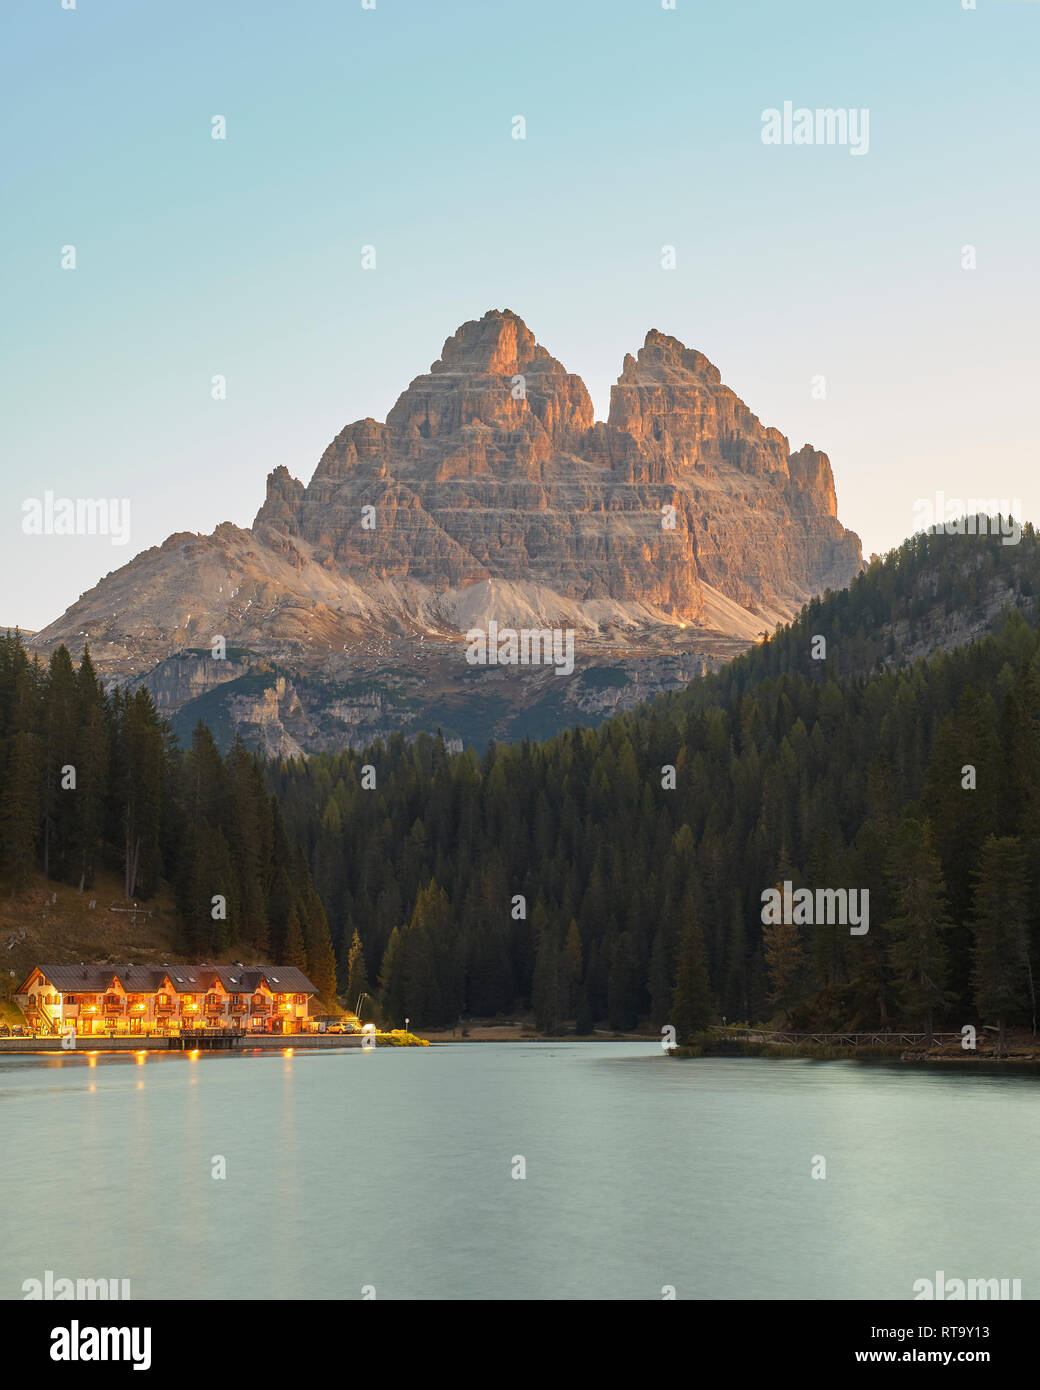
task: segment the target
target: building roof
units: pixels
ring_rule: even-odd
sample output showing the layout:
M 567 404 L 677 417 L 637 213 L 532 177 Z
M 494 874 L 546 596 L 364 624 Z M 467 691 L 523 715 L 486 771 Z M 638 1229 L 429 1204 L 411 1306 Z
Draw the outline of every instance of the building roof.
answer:
M 159 991 L 168 979 L 175 992 L 189 994 L 205 993 L 219 983 L 227 993 L 253 993 L 263 980 L 273 994 L 290 993 L 317 994 L 316 988 L 297 967 L 270 965 L 197 965 L 174 963 L 156 965 L 79 963 L 75 964 L 40 964 L 30 973 L 17 992 L 26 994 L 31 978 L 37 969 L 57 992 L 64 993 L 103 993 L 115 978 L 126 993 L 153 993 Z

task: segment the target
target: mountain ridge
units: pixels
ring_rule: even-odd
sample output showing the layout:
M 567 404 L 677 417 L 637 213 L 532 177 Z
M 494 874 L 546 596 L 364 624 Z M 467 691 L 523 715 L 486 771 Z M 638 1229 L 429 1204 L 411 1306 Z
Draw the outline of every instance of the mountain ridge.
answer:
M 709 667 L 793 616 L 814 593 L 845 585 L 862 564 L 859 539 L 839 523 L 831 461 L 809 444 L 794 452 L 779 429 L 763 426 L 703 354 L 652 328 L 635 356 L 626 353 L 605 421 L 597 421 L 585 383 L 553 357 L 512 310 L 491 310 L 450 335 L 429 372 L 414 377 L 382 422 L 367 418 L 346 425 L 325 449 L 307 485 L 281 465 L 269 473 L 265 497 L 249 529 L 221 522 L 210 535 L 177 532 L 106 577 L 31 640 L 34 649 L 48 651 L 63 642 L 76 655 L 85 643 L 108 680 L 140 680 L 182 651 L 223 641 L 336 686 L 372 675 L 372 642 L 431 643 L 440 650 L 447 684 L 464 680 L 462 633 L 475 626 L 566 626 L 578 634 L 581 666 L 624 655 L 653 662 L 666 650 L 704 648 Z M 330 746 L 332 727 L 311 746 Z

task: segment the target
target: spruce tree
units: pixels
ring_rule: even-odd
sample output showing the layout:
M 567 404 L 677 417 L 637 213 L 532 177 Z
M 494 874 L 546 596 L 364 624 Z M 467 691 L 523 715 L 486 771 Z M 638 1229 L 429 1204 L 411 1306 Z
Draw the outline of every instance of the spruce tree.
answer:
M 37 739 L 30 731 L 20 731 L 12 739 L 0 805 L 0 841 L 3 867 L 10 876 L 12 896 L 17 896 L 27 887 L 35 866 L 35 854 L 39 833 L 39 788 L 41 767 Z
M 369 984 L 361 940 L 358 932 L 355 928 L 350 945 L 347 962 L 347 980 L 345 1002 L 348 1010 L 357 1012 L 360 1019 L 364 1002 L 361 997 L 369 992 Z
M 998 1027 L 997 1056 L 1006 1052 L 1006 1026 L 1010 1018 L 1031 1004 L 1035 1031 L 1035 1000 L 1033 996 L 1028 927 L 1028 880 L 1025 854 L 1019 838 L 989 835 L 983 843 L 973 898 L 972 917 L 975 929 L 974 960 L 974 980 L 977 1006 L 982 1019 L 995 1017 Z
M 540 931 L 532 988 L 532 1003 L 535 1015 L 536 1028 L 542 1033 L 555 1033 L 559 1031 L 563 1013 L 563 999 L 566 981 L 565 968 L 558 930 L 546 922 Z
M 689 1043 L 696 1034 L 706 1029 L 716 1020 L 716 1009 L 710 986 L 703 935 L 695 915 L 691 912 L 686 916 L 679 939 L 677 957 L 677 976 L 670 1021 L 676 1030 L 677 1041 L 681 1044 Z
M 762 948 L 769 981 L 769 1002 L 779 1006 L 785 1015 L 785 1025 L 790 1026 L 792 1013 L 804 987 L 805 956 L 799 925 L 791 921 L 781 920 L 763 924 Z M 782 885 L 777 884 L 778 891 L 782 891 Z
M 381 1012 L 390 1025 L 398 1027 L 402 1025 L 405 1017 L 404 956 L 401 927 L 395 926 L 391 932 L 381 965 L 380 982 L 380 998 Z
M 293 903 L 289 908 L 284 945 L 279 963 L 290 966 L 294 966 L 306 973 L 308 964 L 304 940 L 296 907 Z M 312 981 L 316 986 L 318 981 Z
M 576 1007 L 583 976 L 583 964 L 581 940 L 576 920 L 571 918 L 564 947 L 565 963 L 565 999 L 564 1006 L 567 1016 L 571 1015 Z
M 944 1009 L 950 997 L 947 991 L 948 957 L 944 938 L 951 924 L 946 910 L 944 881 L 929 822 L 907 818 L 898 829 L 888 866 L 896 910 L 884 926 L 890 935 L 890 962 L 898 1000 L 906 1015 L 923 1023 L 926 1046 L 932 1045 L 935 1015 Z

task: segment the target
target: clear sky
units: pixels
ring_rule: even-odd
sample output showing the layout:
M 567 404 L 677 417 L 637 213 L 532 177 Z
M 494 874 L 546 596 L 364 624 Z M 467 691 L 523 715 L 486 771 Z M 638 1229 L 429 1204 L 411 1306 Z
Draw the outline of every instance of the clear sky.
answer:
M 913 530 L 919 496 L 1021 498 L 1025 516 L 1037 521 L 1039 4 L 1000 0 L 792 0 L 578 0 L 379 0 L 367 11 L 358 0 L 82 0 L 4 0 L 0 22 L 3 206 L 0 222 L 3 454 L 0 470 L 0 622 L 40 628 L 105 574 L 175 531 L 209 531 L 222 519 L 249 525 L 277 464 L 307 482 L 325 445 L 347 421 L 385 413 L 461 322 L 510 307 L 567 368 L 583 375 L 601 419 L 623 359 L 653 326 L 703 351 L 764 422 L 830 453 L 843 521 L 861 534 L 866 554 L 891 548 Z M 24 500 L 54 496 L 130 499 L 132 539 L 24 535 Z M 869 147 L 763 144 L 762 112 L 793 107 L 869 110 Z M 227 377 L 227 400 L 211 399 L 211 377 Z M 211 139 L 213 116 L 226 117 L 227 140 Z M 376 269 L 362 270 L 362 246 L 376 247 Z M 962 247 L 975 247 L 976 270 L 962 269 Z M 675 246 L 676 269 L 661 268 L 664 245 Z M 526 118 L 526 140 L 512 139 L 514 116 Z M 62 270 L 62 247 L 72 245 L 77 268 Z

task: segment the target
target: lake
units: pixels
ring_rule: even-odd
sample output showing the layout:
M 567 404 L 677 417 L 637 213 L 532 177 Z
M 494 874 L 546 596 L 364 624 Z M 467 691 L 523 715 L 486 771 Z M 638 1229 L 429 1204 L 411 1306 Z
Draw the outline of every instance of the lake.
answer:
M 915 1280 L 936 1276 L 1021 1279 L 1023 1300 L 1040 1295 L 1036 1170 L 1040 1141 L 1040 1082 L 1035 1077 L 842 1062 L 668 1059 L 656 1044 L 459 1043 L 420 1049 L 295 1053 L 8 1056 L 0 1058 L 0 1124 L 4 1189 L 0 1227 L 0 1298 L 20 1298 L 27 1278 L 129 1278 L 132 1298 L 362 1298 L 366 1286 L 378 1298 L 660 1299 L 669 1286 L 678 1298 L 913 1298 Z

